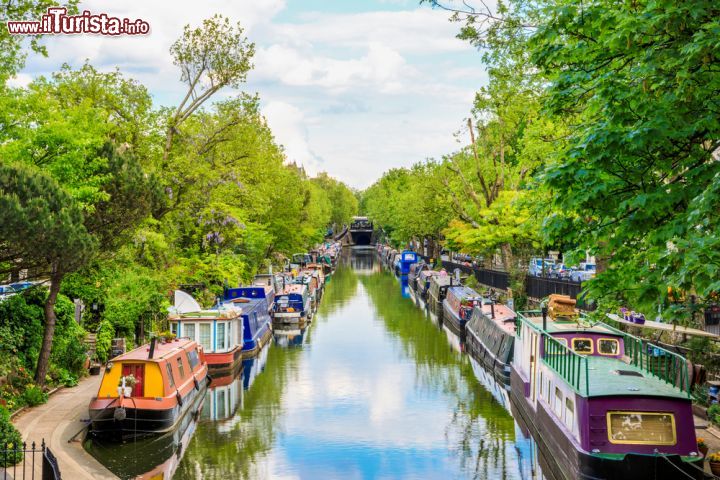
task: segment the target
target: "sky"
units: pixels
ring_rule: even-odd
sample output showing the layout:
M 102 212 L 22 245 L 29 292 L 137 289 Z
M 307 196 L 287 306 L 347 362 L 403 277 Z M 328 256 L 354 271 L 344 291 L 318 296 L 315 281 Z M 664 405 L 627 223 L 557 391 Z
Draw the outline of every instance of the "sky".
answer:
M 91 0 L 80 3 L 80 10 L 146 20 L 152 26 L 149 35 L 133 37 L 106 37 L 90 35 L 45 37 L 49 57 L 30 55 L 25 69 L 14 80 L 19 86 L 38 76 L 53 73 L 64 63 L 77 67 L 87 60 L 101 70 L 120 69 L 122 73 L 143 83 L 152 94 L 156 105 L 176 105 L 186 90 L 167 50 L 186 24 L 196 25 L 217 12 L 242 23 L 250 40 L 256 44 L 255 66 L 241 90 L 260 94 L 261 108 L 278 142 L 284 146 L 288 160 L 302 164 L 312 176 L 322 170 L 356 188 L 366 188 L 390 168 L 408 166 L 428 158 L 437 158 L 460 148 L 456 135 L 469 115 L 475 92 L 488 81 L 478 50 L 455 37 L 460 26 L 449 21 L 448 13 L 411 0 L 206 0 L 202 2 L 186 0 L 165 1 L 149 0 Z M 224 89 L 217 99 L 234 95 L 232 89 Z

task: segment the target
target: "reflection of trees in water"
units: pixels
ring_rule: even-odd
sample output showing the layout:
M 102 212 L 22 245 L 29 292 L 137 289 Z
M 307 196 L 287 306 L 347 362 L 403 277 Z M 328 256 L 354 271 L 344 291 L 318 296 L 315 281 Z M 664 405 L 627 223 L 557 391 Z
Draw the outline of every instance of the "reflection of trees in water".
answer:
M 244 395 L 243 408 L 237 411 L 234 419 L 235 424 L 231 429 L 219 428 L 220 424 L 213 422 L 200 423 L 174 478 L 179 479 L 191 479 L 200 478 L 209 479 L 262 478 L 266 474 L 257 471 L 257 461 L 271 449 L 277 434 L 277 419 L 282 407 L 282 395 L 289 379 L 298 374 L 297 357 L 301 354 L 301 349 L 272 348 L 268 353 L 267 363 L 263 372 L 256 377 L 251 387 Z
M 322 323 L 334 313 L 345 305 L 356 295 L 357 289 L 357 278 L 352 269 L 343 263 L 339 263 L 338 267 L 332 275 L 329 282 L 326 286 L 317 315 L 312 320 Z
M 401 298 L 398 281 L 386 272 L 359 279 L 368 293 L 379 317 L 383 320 L 387 329 L 399 340 L 405 355 L 414 361 L 416 368 L 416 386 L 424 393 L 442 392 L 455 402 L 450 421 L 445 430 L 445 436 L 451 452 L 458 460 L 463 470 L 472 474 L 474 478 L 515 478 L 519 475 L 513 443 L 515 438 L 514 420 L 502 406 L 477 381 L 467 358 L 456 353 L 448 343 L 443 332 L 439 331 L 412 302 Z

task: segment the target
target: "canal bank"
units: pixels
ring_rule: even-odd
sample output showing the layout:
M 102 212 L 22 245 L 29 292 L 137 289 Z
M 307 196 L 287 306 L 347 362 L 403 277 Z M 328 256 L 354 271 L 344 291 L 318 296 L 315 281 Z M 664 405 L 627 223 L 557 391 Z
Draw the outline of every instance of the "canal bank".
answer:
M 25 410 L 13 418 L 12 422 L 21 433 L 24 441 L 39 443 L 44 439 L 58 461 L 62 478 L 75 480 L 88 479 L 116 479 L 115 475 L 83 450 L 81 441 L 85 434 L 81 431 L 86 424 L 81 420 L 88 419 L 88 406 L 90 399 L 96 395 L 100 384 L 101 376 L 91 376 L 82 379 L 77 386 L 70 388 L 63 388 L 51 396 L 47 403 Z M 68 441 L 80 432 L 76 441 Z

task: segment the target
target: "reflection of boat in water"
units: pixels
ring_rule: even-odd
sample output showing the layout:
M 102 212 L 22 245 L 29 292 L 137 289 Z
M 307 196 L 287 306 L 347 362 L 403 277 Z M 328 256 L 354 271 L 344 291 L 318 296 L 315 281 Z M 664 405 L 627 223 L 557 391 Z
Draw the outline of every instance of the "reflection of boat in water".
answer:
M 446 335 L 449 343 L 453 348 L 455 350 L 460 353 L 464 352 L 464 342 L 455 332 L 448 328 L 448 327 L 444 322 L 441 325 L 442 330 Z
M 496 381 L 491 372 L 489 372 L 476 360 L 471 356 L 468 355 L 475 376 L 482 386 L 492 395 L 495 400 L 509 412 L 510 412 L 510 405 L 509 392 L 508 388 Z
M 234 425 L 235 414 L 239 408 L 242 408 L 243 400 L 243 380 L 244 370 L 235 375 L 228 375 L 213 379 L 206 395 L 204 406 L 201 413 L 201 420 L 217 422 L 218 431 L 223 432 L 230 431 Z
M 243 363 L 243 387 L 246 391 L 251 387 L 254 380 L 264 369 L 267 362 L 268 353 L 271 345 L 270 343 L 264 348 L 262 349 L 256 357 L 244 360 Z
M 286 329 L 274 329 L 274 334 L 275 344 L 281 347 L 298 347 L 303 344 L 306 330 L 305 328 L 301 329 L 293 328 L 288 328 Z
M 102 437 L 87 436 L 84 447 L 91 455 L 117 476 L 124 479 L 132 478 L 150 480 L 171 479 L 175 472 L 196 429 L 198 414 L 184 416 L 179 423 L 177 428 L 165 434 L 159 436 L 138 438 L 121 443 Z M 204 400 L 202 396 L 198 408 L 202 409 Z M 149 465 L 153 467 L 148 470 Z

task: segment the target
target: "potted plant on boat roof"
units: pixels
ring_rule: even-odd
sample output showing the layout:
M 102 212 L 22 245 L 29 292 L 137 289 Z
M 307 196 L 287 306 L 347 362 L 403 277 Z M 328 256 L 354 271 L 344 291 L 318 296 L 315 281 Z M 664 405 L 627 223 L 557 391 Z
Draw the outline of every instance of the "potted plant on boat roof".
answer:
M 709 463 L 711 470 L 714 475 L 720 475 L 720 453 L 715 452 L 710 454 L 706 457 Z
M 703 457 L 706 457 L 708 452 L 708 445 L 703 441 L 705 440 L 701 437 L 697 437 L 697 442 L 698 450 L 702 453 Z
M 118 395 L 128 397 L 132 396 L 133 389 L 137 383 L 137 381 L 133 374 L 128 375 L 120 377 L 118 389 Z
M 176 338 L 176 334 L 169 331 L 163 331 L 165 332 L 161 332 L 158 336 L 161 342 L 171 342 Z

